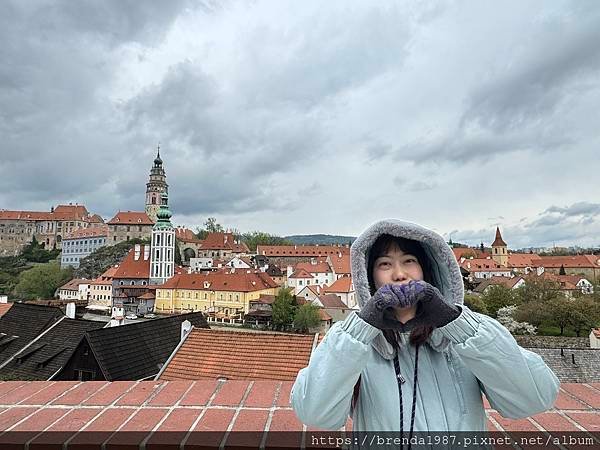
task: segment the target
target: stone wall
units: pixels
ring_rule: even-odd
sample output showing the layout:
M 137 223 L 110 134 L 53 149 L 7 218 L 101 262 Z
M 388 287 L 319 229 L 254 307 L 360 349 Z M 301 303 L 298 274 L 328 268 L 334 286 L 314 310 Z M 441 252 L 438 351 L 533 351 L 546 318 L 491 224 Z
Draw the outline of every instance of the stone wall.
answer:
M 590 348 L 589 336 L 581 337 L 548 336 L 532 336 L 518 335 L 514 336 L 517 342 L 523 347 L 546 348 Z

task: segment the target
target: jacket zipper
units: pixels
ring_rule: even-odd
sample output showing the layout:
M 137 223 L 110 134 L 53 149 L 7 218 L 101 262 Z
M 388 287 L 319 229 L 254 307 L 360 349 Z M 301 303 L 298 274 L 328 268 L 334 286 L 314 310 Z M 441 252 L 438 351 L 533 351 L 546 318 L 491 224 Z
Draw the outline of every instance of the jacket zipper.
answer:
M 456 372 L 453 359 L 448 351 L 445 354 L 451 374 L 453 380 L 453 384 L 456 395 L 459 403 L 461 414 L 466 414 L 465 404 L 462 390 L 462 386 L 459 380 L 458 381 L 458 376 Z

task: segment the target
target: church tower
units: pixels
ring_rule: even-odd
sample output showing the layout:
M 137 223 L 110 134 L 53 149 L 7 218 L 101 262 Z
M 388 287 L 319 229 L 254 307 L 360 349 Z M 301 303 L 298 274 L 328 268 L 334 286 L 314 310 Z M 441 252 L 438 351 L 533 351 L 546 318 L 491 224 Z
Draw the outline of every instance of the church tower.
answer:
M 495 239 L 491 246 L 492 248 L 492 259 L 499 264 L 506 267 L 508 266 L 508 261 L 507 244 L 503 240 L 500 232 L 499 227 L 497 227 Z
M 160 144 L 157 149 L 157 154 L 152 168 L 150 172 L 149 181 L 147 184 L 145 206 L 145 212 L 153 222 L 157 222 L 157 213 L 161 206 L 161 194 L 168 194 L 168 185 L 166 182 L 166 175 L 163 166 L 163 162 L 160 156 Z
M 175 241 L 175 230 L 170 221 L 171 213 L 168 208 L 168 195 L 163 193 L 161 196 L 161 203 L 157 215 L 157 220 L 152 231 L 151 257 L 150 264 L 150 284 L 154 284 L 158 285 L 162 284 L 174 275 Z

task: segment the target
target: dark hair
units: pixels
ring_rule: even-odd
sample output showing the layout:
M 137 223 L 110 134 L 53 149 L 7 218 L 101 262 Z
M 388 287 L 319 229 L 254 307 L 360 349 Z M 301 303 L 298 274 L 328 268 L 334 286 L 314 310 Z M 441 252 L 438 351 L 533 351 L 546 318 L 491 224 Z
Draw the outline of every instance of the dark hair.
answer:
M 431 262 L 420 242 L 413 240 L 394 236 L 387 234 L 383 234 L 378 237 L 369 250 L 367 257 L 367 274 L 371 296 L 374 295 L 376 291 L 373 275 L 375 260 L 384 255 L 394 246 L 396 246 L 405 253 L 414 256 L 417 260 L 422 268 L 424 281 L 434 285 Z M 433 326 L 424 325 L 414 328 L 411 332 L 409 342 L 414 345 L 419 344 L 423 344 L 430 336 L 433 330 Z M 385 337 L 395 348 L 398 344 L 395 333 L 390 330 L 384 330 L 383 333 Z

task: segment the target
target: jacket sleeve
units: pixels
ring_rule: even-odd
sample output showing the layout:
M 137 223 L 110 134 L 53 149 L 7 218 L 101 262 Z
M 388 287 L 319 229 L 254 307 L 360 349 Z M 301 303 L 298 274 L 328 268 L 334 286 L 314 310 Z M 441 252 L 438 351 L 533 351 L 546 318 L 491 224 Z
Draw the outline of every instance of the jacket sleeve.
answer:
M 327 429 L 339 429 L 345 424 L 350 411 L 353 389 L 368 360 L 367 356 L 371 350 L 371 342 L 381 331 L 361 319 L 354 311 L 344 321 L 335 323 L 326 334 L 323 340 L 316 348 L 311 355 L 308 366 L 299 371 L 291 392 L 291 404 L 298 418 L 306 425 Z
M 455 305 L 462 309 L 460 316 L 445 326 L 433 331 L 440 333 L 451 341 L 456 352 L 464 363 L 477 378 L 491 406 L 506 418 L 525 418 L 552 408 L 559 391 L 560 381 L 539 355 L 520 347 L 507 329 L 493 318 L 472 311 L 464 305 Z

